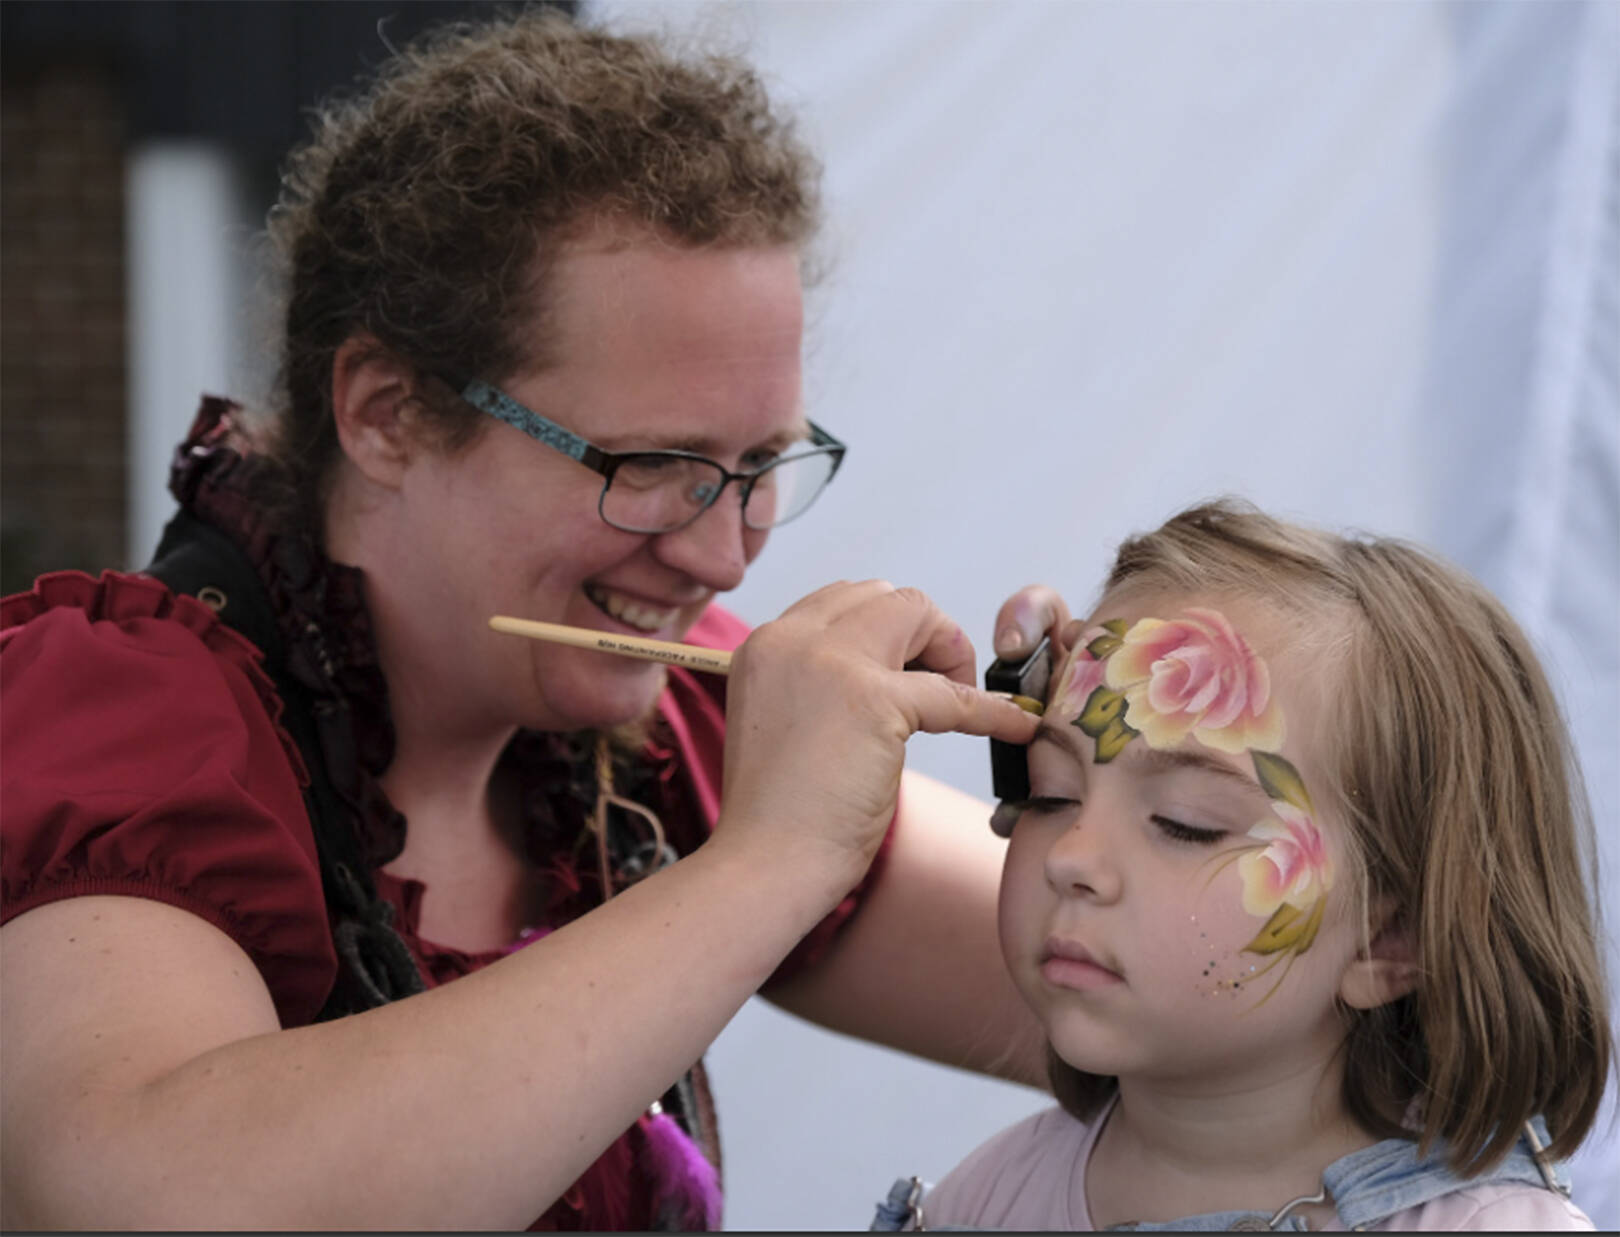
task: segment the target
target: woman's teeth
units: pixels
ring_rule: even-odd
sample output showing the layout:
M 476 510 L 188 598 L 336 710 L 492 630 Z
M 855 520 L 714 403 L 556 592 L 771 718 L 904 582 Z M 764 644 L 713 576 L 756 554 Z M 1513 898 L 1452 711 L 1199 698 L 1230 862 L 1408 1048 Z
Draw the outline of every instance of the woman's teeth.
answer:
M 678 614 L 678 610 L 652 607 L 599 587 L 590 586 L 585 589 L 587 597 L 601 609 L 619 621 L 644 632 L 656 631 L 672 622 Z

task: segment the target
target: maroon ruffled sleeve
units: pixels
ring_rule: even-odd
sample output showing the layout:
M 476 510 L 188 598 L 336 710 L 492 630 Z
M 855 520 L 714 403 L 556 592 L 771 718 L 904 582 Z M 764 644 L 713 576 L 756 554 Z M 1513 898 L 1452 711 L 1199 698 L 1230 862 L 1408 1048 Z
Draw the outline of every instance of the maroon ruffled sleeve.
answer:
M 208 608 L 190 597 L 176 597 L 152 578 L 106 571 L 98 582 L 77 571 L 42 576 L 31 591 L 0 602 L 0 720 L 4 734 L 0 867 L 0 922 L 55 899 L 92 894 L 136 895 L 167 902 L 212 922 L 242 945 L 264 977 L 284 1026 L 308 1022 L 322 1004 L 337 973 L 313 840 L 301 792 L 305 772 L 295 748 L 277 722 L 281 706 L 253 645 L 220 623 Z
M 660 714 L 673 733 L 680 758 L 678 762 L 703 813 L 705 826 L 711 830 L 718 815 L 723 771 L 726 679 L 674 667 L 670 672 L 668 689 L 660 700 Z M 893 834 L 893 822 L 864 878 L 786 957 L 769 982 L 787 979 L 819 961 L 881 876 Z M 690 644 L 731 651 L 742 643 L 751 630 L 745 623 L 719 606 L 711 605 L 684 638 Z

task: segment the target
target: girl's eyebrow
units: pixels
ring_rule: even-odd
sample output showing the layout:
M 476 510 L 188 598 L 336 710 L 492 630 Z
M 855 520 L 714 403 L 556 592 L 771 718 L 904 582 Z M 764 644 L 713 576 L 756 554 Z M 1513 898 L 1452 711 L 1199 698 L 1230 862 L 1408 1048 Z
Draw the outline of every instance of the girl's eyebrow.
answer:
M 1072 724 L 1055 722 L 1049 717 L 1043 717 L 1031 741 L 1031 745 L 1044 741 L 1055 743 L 1073 757 L 1083 763 L 1086 756 L 1082 743 L 1083 735 Z
M 1163 774 L 1185 769 L 1191 769 L 1212 774 L 1237 783 L 1247 790 L 1270 800 L 1256 779 L 1209 753 L 1194 747 L 1186 747 L 1171 749 L 1152 749 L 1143 744 L 1139 752 L 1126 752 L 1126 758 L 1141 766 L 1144 772 L 1150 775 Z
M 1186 769 L 1209 773 L 1240 785 L 1247 791 L 1269 799 L 1263 787 L 1252 777 L 1215 756 L 1196 747 L 1184 747 L 1172 749 L 1154 749 L 1141 742 L 1132 742 L 1120 758 L 1138 767 L 1142 773 L 1151 776 L 1162 775 Z M 1043 717 L 1031 742 L 1054 742 L 1080 763 L 1087 763 L 1086 736 L 1071 723 L 1059 723 Z

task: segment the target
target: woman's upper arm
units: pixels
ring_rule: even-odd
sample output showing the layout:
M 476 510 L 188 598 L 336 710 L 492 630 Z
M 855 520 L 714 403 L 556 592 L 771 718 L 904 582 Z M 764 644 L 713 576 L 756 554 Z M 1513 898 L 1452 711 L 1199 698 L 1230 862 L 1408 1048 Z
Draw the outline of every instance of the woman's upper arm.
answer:
M 240 946 L 206 920 L 166 903 L 136 897 L 88 896 L 55 901 L 26 912 L 0 928 L 0 968 L 6 988 L 0 1007 L 0 1038 L 5 1042 L 4 1085 L 0 1089 L 0 1195 L 4 1208 L 0 1227 L 81 1227 L 85 1218 L 106 1213 L 99 1204 L 147 1183 L 130 1179 L 161 1167 L 145 1155 L 136 1131 L 145 1088 L 176 1068 L 222 1045 L 279 1029 L 274 1003 L 264 981 Z
M 279 1017 L 291 1025 L 307 1021 L 321 1008 L 337 971 L 314 842 L 299 783 L 300 760 L 275 720 L 281 707 L 252 650 L 196 601 L 172 597 L 155 581 L 109 573 L 99 582 L 67 572 L 5 602 L 6 629 L 0 644 L 0 707 L 6 754 L 0 773 L 0 922 L 35 913 L 49 903 L 105 894 L 164 901 L 228 934 L 244 949 L 274 997 Z

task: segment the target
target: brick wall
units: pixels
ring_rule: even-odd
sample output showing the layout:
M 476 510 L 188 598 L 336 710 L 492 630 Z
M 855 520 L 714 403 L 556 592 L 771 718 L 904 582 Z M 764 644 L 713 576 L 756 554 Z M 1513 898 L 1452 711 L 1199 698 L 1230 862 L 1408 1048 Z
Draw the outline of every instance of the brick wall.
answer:
M 121 86 L 110 70 L 90 64 L 57 64 L 27 72 L 8 70 L 0 87 L 0 586 L 8 593 L 25 586 L 38 571 L 72 566 L 95 572 L 104 567 L 124 567 L 126 439 L 124 196 L 124 130 Z

